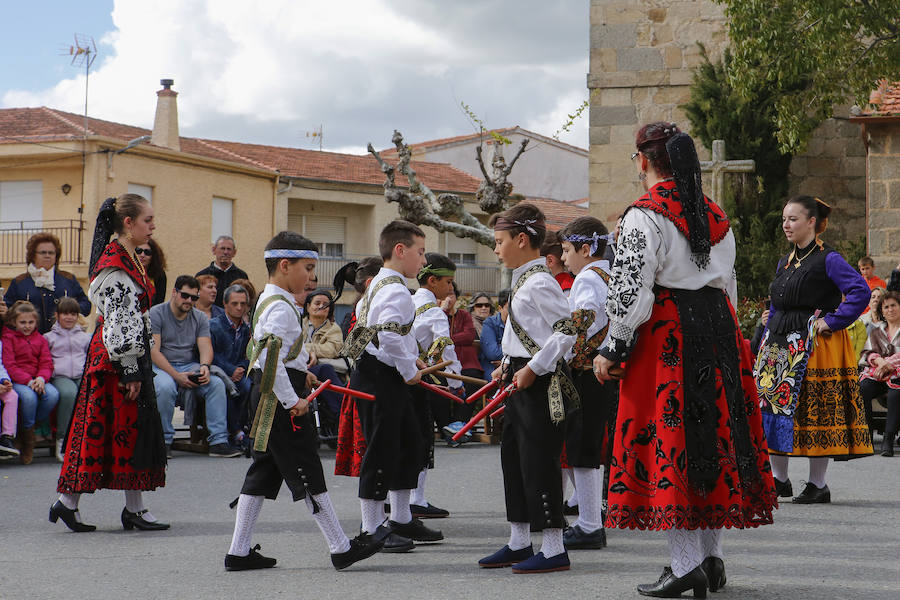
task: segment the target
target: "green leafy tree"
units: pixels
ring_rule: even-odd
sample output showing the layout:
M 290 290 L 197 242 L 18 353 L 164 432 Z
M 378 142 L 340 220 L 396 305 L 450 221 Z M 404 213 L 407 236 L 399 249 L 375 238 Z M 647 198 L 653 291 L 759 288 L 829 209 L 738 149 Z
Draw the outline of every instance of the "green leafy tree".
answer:
M 833 106 L 854 98 L 861 106 L 881 78 L 896 79 L 900 71 L 900 0 L 714 0 L 724 6 L 728 22 L 728 31 L 734 54 L 729 79 L 739 95 L 748 100 L 756 96 L 759 89 L 770 90 L 774 107 L 773 121 L 776 127 L 777 140 L 784 151 L 801 152 L 814 128 L 832 115 Z

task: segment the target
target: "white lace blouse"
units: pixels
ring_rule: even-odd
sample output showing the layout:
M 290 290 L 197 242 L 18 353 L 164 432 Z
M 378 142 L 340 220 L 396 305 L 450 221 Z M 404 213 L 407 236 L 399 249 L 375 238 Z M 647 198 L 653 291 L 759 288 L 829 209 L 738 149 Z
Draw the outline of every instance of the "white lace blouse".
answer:
M 149 329 L 149 312 L 141 313 L 139 299 L 140 289 L 134 280 L 123 270 L 116 268 L 105 268 L 92 281 L 89 288 L 89 298 L 103 318 L 103 342 L 111 361 L 120 363 L 124 375 L 132 375 L 138 372 L 138 357 L 143 356 L 145 351 L 144 335 Z

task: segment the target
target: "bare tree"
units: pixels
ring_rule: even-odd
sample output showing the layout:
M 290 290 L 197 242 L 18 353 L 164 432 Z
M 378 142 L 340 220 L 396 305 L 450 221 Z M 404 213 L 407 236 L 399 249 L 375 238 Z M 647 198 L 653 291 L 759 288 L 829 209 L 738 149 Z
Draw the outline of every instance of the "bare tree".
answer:
M 481 144 L 476 149 L 476 159 L 484 178 L 476 193 L 476 197 L 482 210 L 489 214 L 500 212 L 506 209 L 508 201 L 514 186 L 506 180 L 518 159 L 525 150 L 529 140 L 526 138 L 521 141 L 520 147 L 511 162 L 507 165 L 504 156 L 499 152 L 495 152 L 491 162 L 493 177 L 488 175 L 483 161 Z

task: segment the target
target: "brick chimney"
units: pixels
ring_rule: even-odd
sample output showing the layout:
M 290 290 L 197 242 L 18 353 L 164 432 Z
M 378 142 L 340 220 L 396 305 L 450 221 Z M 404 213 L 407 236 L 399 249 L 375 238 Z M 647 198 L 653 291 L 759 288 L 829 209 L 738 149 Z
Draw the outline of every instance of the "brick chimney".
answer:
M 180 151 L 177 105 L 176 99 L 178 94 L 171 87 L 175 81 L 171 79 L 163 79 L 159 82 L 164 87 L 156 93 L 158 98 L 155 117 L 151 140 L 152 144 Z

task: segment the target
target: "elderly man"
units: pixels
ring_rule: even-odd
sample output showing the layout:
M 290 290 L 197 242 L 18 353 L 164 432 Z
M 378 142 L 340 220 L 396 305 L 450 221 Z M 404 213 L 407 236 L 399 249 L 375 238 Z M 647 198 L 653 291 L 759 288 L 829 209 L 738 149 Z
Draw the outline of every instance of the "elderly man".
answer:
M 234 444 L 242 446 L 249 433 L 245 428 L 248 424 L 248 401 L 251 382 L 245 375 L 248 368 L 248 361 L 246 357 L 246 350 L 250 335 L 250 329 L 243 319 L 249 310 L 248 301 L 248 292 L 239 285 L 231 285 L 224 292 L 224 312 L 210 320 L 210 331 L 213 349 L 213 364 L 222 369 L 236 385 L 239 393 L 228 398 L 227 425 Z
M 233 260 L 236 253 L 236 246 L 233 237 L 223 235 L 218 237 L 212 248 L 212 252 L 215 260 L 211 262 L 209 266 L 198 272 L 195 276 L 208 275 L 215 276 L 218 282 L 216 298 L 214 304 L 219 307 L 223 307 L 223 293 L 236 279 L 249 279 L 248 275 L 234 264 Z
M 226 388 L 222 380 L 217 377 L 210 377 L 210 366 L 213 359 L 213 353 L 208 318 L 192 306 L 198 300 L 199 282 L 189 275 L 181 275 L 176 280 L 169 302 L 155 306 L 150 311 L 153 346 L 151 350 L 158 406 L 167 450 L 171 448 L 174 432 L 172 421 L 178 393 L 183 389 L 193 390 L 205 399 L 209 449 L 209 456 L 227 458 L 240 456 L 241 450 L 228 445 Z

